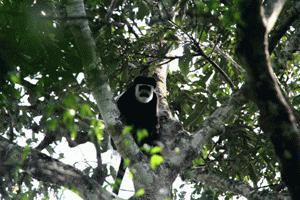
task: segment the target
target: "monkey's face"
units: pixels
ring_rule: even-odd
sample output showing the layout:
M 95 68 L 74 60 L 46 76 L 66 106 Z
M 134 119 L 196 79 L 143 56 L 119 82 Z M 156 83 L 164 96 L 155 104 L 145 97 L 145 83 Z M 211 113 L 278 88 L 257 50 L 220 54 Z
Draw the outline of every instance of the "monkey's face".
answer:
M 135 89 L 135 96 L 138 102 L 139 101 L 141 103 L 148 103 L 153 99 L 154 87 L 154 86 L 147 84 L 136 84 Z

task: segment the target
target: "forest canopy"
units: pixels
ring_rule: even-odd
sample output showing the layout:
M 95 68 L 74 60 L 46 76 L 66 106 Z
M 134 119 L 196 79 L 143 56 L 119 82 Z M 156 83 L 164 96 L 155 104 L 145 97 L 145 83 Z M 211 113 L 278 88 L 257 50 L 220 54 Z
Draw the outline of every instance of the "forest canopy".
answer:
M 104 154 L 112 151 L 113 145 L 129 169 L 134 186 L 131 199 L 159 200 L 166 199 L 235 199 L 241 197 L 248 199 L 300 199 L 300 16 L 300 2 L 296 0 L 178 0 L 59 0 L 0 0 L 0 199 L 60 199 L 65 187 L 84 199 L 125 199 L 112 192 L 117 169 L 104 159 Z M 139 75 L 154 77 L 157 83 L 158 111 L 160 141 L 158 145 L 146 150 L 138 148 L 130 133 L 131 129 L 122 120 L 115 100 L 132 82 Z M 85 159 L 71 164 L 63 161 L 69 154 L 57 150 L 62 143 L 68 151 L 88 143 L 92 150 L 95 161 Z M 182 179 L 180 189 L 171 186 L 178 177 Z M 186 184 L 193 187 L 189 190 L 183 189 Z M 77 167 L 79 162 L 83 163 L 84 168 Z

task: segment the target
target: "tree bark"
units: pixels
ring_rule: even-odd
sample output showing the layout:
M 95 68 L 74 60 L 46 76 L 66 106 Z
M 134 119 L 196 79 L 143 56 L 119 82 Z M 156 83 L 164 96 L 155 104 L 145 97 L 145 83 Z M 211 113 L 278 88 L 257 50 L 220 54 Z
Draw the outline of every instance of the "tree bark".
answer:
M 110 200 L 116 198 L 108 192 L 100 185 L 94 180 L 81 172 L 77 169 L 69 165 L 63 163 L 56 159 L 54 159 L 36 150 L 27 148 L 23 148 L 17 145 L 10 142 L 6 139 L 0 136 L 0 175 L 3 171 L 3 173 L 20 168 L 25 172 L 37 180 L 65 187 L 77 191 L 79 195 L 83 198 L 91 200 Z
M 218 189 L 221 191 L 230 191 L 236 194 L 242 195 L 247 198 L 249 199 L 262 200 L 289 200 L 290 198 L 291 197 L 287 194 L 283 194 L 275 192 L 271 192 L 266 190 L 262 191 L 260 191 L 256 188 L 254 188 L 240 181 L 222 178 L 219 176 L 215 174 L 207 172 L 205 169 L 192 169 L 192 170 L 185 173 L 185 178 L 188 178 L 188 180 L 198 181 L 208 185 L 211 187 Z
M 248 83 L 252 92 L 252 98 L 257 105 L 260 111 L 261 126 L 264 132 L 270 135 L 273 144 L 277 155 L 280 161 L 282 169 L 282 177 L 288 187 L 293 199 L 300 199 L 300 141 L 299 130 L 292 111 L 283 95 L 277 82 L 270 61 L 268 43 L 268 31 L 265 16 L 264 16 L 260 0 L 247 1 L 243 0 L 241 4 L 242 13 L 241 14 L 240 34 L 238 38 L 240 38 L 237 51 L 240 53 L 240 57 L 248 73 Z

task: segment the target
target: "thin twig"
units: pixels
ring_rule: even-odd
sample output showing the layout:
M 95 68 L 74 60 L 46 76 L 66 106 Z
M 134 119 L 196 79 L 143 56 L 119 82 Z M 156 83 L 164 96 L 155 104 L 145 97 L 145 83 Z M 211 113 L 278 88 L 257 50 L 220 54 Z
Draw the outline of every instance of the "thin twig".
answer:
M 117 0 L 112 0 L 106 14 L 104 19 L 106 20 L 104 21 L 109 21 L 114 9 L 115 9 L 117 2 Z
M 188 33 L 187 33 L 180 28 L 176 23 L 171 20 L 168 20 L 169 22 L 177 28 L 181 30 L 192 42 L 195 47 L 196 47 L 196 51 L 197 51 L 199 56 L 201 56 L 206 60 L 222 75 L 225 80 L 230 86 L 233 91 L 237 90 L 234 88 L 236 88 L 234 84 L 231 80 L 229 76 L 224 72 L 222 68 L 210 58 L 206 55 L 200 46 L 199 41 L 198 43 L 194 37 L 193 37 Z

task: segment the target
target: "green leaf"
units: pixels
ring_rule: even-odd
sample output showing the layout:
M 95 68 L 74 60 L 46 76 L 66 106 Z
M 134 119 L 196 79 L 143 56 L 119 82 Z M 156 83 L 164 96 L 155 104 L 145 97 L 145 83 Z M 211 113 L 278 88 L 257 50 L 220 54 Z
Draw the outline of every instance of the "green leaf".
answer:
M 125 126 L 123 130 L 122 131 L 122 135 L 125 136 L 128 134 L 132 131 L 132 126 Z
M 65 124 L 67 128 L 70 132 L 71 139 L 75 140 L 74 139 L 77 137 L 77 128 L 78 130 L 76 123 L 75 125 L 74 120 L 75 110 L 71 109 L 70 109 L 66 111 L 65 110 L 63 117 L 63 121 Z
M 130 164 L 130 159 L 126 158 L 128 159 L 124 159 L 124 164 L 127 168 Z
M 207 157 L 209 154 L 209 150 L 207 146 L 208 145 L 204 145 L 204 146 L 201 152 L 203 157 L 203 158 L 207 158 Z
M 293 105 L 299 105 L 300 103 L 300 95 L 298 95 L 294 97 L 292 101 L 293 103 Z
M 199 157 L 199 158 L 193 160 L 193 166 L 203 166 L 205 164 L 205 160 L 204 162 L 203 158 Z
M 145 16 L 149 14 L 149 9 L 145 3 L 144 1 L 140 1 L 139 4 L 139 8 L 137 14 L 137 19 L 143 20 Z
M 12 83 L 16 83 L 20 84 L 21 83 L 19 74 L 15 73 L 11 73 L 9 76 L 10 81 L 14 82 Z
M 117 173 L 114 167 L 112 166 L 109 167 L 110 174 L 111 176 L 116 177 L 117 175 Z
M 77 96 L 73 95 L 74 94 L 70 94 L 66 96 L 63 102 L 65 105 L 66 106 L 72 108 L 74 108 L 76 106 L 77 102 Z
M 70 130 L 70 135 L 72 140 L 75 140 L 77 136 L 77 126 L 75 124 L 72 126 L 68 127 L 69 132 Z
M 65 111 L 63 115 L 63 122 L 66 122 L 64 123 L 69 124 L 73 122 L 74 118 L 74 112 L 76 112 L 72 109 Z
M 84 104 L 81 105 L 80 109 L 79 113 L 80 111 L 80 116 L 84 117 L 88 117 L 92 116 L 92 112 L 90 106 L 89 105 L 84 103 Z
M 184 53 L 182 57 L 180 57 L 179 62 L 179 66 L 181 73 L 185 76 L 187 76 L 189 72 L 189 69 L 190 63 L 192 60 L 193 56 L 190 51 L 188 47 L 184 47 Z
M 24 148 L 24 150 L 23 150 L 21 158 L 23 162 L 26 158 L 27 158 L 30 153 L 30 148 L 27 144 Z
M 101 120 L 94 120 L 93 119 L 92 124 L 94 131 L 94 133 L 99 144 L 100 143 L 102 142 L 104 138 L 103 133 L 104 133 L 103 131 L 105 127 L 105 125 L 103 121 Z
M 155 169 L 164 162 L 164 158 L 162 156 L 158 155 L 152 155 L 150 159 L 150 166 L 153 170 Z
M 157 154 L 161 152 L 162 150 L 162 148 L 160 146 L 156 146 L 152 148 L 151 147 L 150 154 L 154 155 L 152 154 Z
M 22 194 L 20 199 L 23 200 L 29 200 L 30 198 L 29 197 L 29 193 L 27 192 Z
M 138 130 L 137 133 L 137 142 L 140 143 L 141 143 L 141 141 L 149 136 L 148 131 L 145 129 L 140 129 L 142 130 Z
M 176 31 L 172 30 L 171 31 L 167 31 L 164 35 L 164 39 L 168 41 L 177 41 L 180 39 L 175 35 L 176 33 Z
M 219 4 L 220 3 L 215 0 L 209 0 L 207 3 L 207 5 L 210 10 L 215 10 L 218 6 Z
M 145 189 L 144 188 L 140 188 L 140 190 L 139 188 L 135 194 L 136 197 L 140 197 L 144 195 L 145 193 Z
M 56 119 L 51 119 L 47 121 L 47 125 L 49 130 L 51 131 L 55 131 L 57 129 L 58 125 L 58 120 Z

